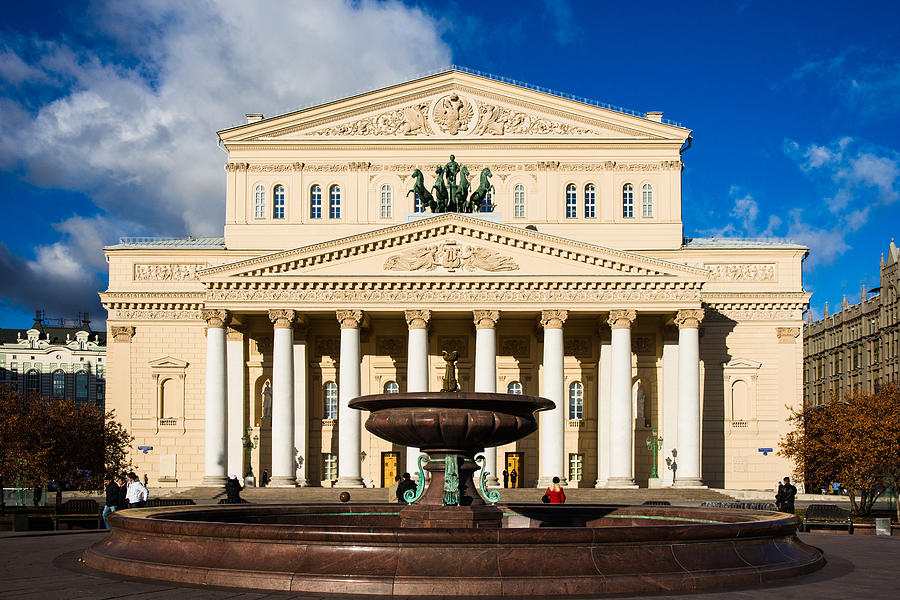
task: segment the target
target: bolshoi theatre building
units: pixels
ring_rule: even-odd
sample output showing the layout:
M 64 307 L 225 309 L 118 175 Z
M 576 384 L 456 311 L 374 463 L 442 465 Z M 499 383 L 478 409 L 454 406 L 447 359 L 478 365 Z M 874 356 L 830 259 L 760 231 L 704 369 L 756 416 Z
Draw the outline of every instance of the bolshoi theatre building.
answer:
M 796 244 L 725 239 L 684 238 L 682 218 L 682 156 L 691 145 L 691 131 L 650 112 L 641 115 L 454 69 L 400 84 L 274 117 L 248 113 L 246 123 L 217 133 L 227 156 L 224 238 L 127 239 L 107 248 L 110 287 L 100 295 L 108 314 L 107 404 L 135 437 L 131 460 L 157 486 L 221 485 L 228 475 L 269 472 L 273 486 L 389 487 L 397 473 L 413 470 L 418 449 L 393 445 L 366 432 L 363 415 L 346 404 L 360 394 L 440 390 L 446 352 L 457 351 L 460 388 L 545 396 L 557 407 L 539 415 L 539 430 L 526 439 L 485 452 L 491 477 L 515 471 L 515 487 L 544 486 L 554 475 L 577 487 L 706 486 L 769 490 L 792 466 L 776 453 L 790 407 L 802 403 L 802 314 L 809 296 L 801 286 L 801 263 L 808 249 Z

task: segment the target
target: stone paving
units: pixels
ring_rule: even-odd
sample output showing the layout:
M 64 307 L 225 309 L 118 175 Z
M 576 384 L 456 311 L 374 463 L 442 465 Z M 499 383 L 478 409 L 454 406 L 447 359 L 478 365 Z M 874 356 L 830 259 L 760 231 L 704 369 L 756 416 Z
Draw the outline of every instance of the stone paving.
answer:
M 289 593 L 261 593 L 203 588 L 190 588 L 154 583 L 108 578 L 89 571 L 78 563 L 78 557 L 85 548 L 103 537 L 104 532 L 90 531 L 66 532 L 0 533 L 0 599 L 109 599 L 114 598 L 156 600 L 168 598 L 191 599 L 233 599 L 248 600 L 299 597 Z M 900 586 L 900 537 L 852 536 L 842 533 L 799 534 L 802 540 L 823 550 L 829 563 L 823 569 L 813 574 L 760 588 L 699 594 L 695 597 L 705 600 L 770 598 L 776 595 L 781 600 L 843 600 L 874 597 L 881 598 L 895 597 Z M 691 595 L 657 595 L 652 598 L 687 598 Z

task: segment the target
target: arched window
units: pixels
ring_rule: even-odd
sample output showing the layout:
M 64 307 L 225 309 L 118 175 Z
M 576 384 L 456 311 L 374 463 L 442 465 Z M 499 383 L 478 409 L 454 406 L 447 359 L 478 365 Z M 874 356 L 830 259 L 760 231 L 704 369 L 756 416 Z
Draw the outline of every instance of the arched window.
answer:
M 40 394 L 40 374 L 36 369 L 32 369 L 27 371 L 25 377 L 25 389 L 26 395 Z
M 322 219 L 322 188 L 318 185 L 313 185 L 310 191 L 310 219 Z
M 260 184 L 255 187 L 254 214 L 254 218 L 259 219 L 265 218 L 265 190 L 264 185 Z
M 583 420 L 583 398 L 584 394 L 583 385 L 581 382 L 572 382 L 569 387 L 569 420 Z
M 399 384 L 395 381 L 389 381 L 384 384 L 383 389 L 384 394 L 392 394 L 399 393 Z
M 526 193 L 524 185 L 518 183 L 514 188 L 514 217 L 519 218 L 524 218 L 526 215 Z
M 65 372 L 62 370 L 55 370 L 52 374 L 51 378 L 52 380 L 52 396 L 55 398 L 61 398 L 65 396 Z
M 623 186 L 622 201 L 622 216 L 626 218 L 634 218 L 634 190 L 632 184 L 628 183 Z
M 421 213 L 425 211 L 425 208 L 418 193 L 414 193 L 414 213 Z
M 386 184 L 381 186 L 381 197 L 380 212 L 381 218 L 392 218 L 392 189 L 390 185 Z
M 324 386 L 324 402 L 323 419 L 338 419 L 338 388 L 336 382 L 326 382 Z
M 273 197 L 273 219 L 284 219 L 285 215 L 285 187 L 279 185 L 274 188 Z
M 577 190 L 575 184 L 569 184 L 566 188 L 566 218 L 573 218 L 577 217 Z
M 513 381 L 508 384 L 507 389 L 507 394 L 522 395 L 523 393 L 523 387 L 521 383 L 517 381 Z
M 479 212 L 486 213 L 493 211 L 493 192 L 490 190 L 488 190 L 481 202 L 479 206 Z
M 329 198 L 330 202 L 330 207 L 329 218 L 334 219 L 341 219 L 341 191 L 339 186 L 335 185 L 330 188 Z
M 88 397 L 88 375 L 87 371 L 80 371 L 75 374 L 75 398 L 81 400 L 86 400 Z
M 585 218 L 595 218 L 596 216 L 595 186 L 592 184 L 586 184 L 584 191 L 584 214 Z
M 654 217 L 653 194 L 653 189 L 651 183 L 645 183 L 642 187 L 642 217 Z

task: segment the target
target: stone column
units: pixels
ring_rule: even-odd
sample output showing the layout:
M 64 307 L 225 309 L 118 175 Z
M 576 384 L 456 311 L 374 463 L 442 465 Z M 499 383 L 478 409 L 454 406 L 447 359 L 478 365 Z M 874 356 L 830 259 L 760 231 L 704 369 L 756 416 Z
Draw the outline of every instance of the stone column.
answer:
M 611 335 L 610 430 L 610 462 L 607 488 L 631 488 L 636 487 L 633 480 L 633 428 L 632 389 L 631 326 L 636 317 L 635 310 L 614 310 L 609 313 L 608 322 L 611 328 Z
M 608 483 L 610 464 L 610 413 L 611 373 L 611 335 L 607 323 L 600 321 L 598 325 L 598 332 L 600 340 L 600 354 L 598 366 L 598 408 L 597 412 L 598 446 L 597 464 L 598 468 L 596 488 L 605 488 Z
M 701 479 L 701 446 L 699 330 L 699 325 L 704 315 L 703 309 L 679 310 L 675 318 L 675 322 L 679 329 L 678 342 L 678 450 L 677 461 L 678 467 L 674 486 L 679 487 L 698 487 L 703 486 Z
M 232 327 L 228 327 L 226 332 L 227 392 L 227 474 L 237 474 L 239 480 L 243 480 L 246 469 L 244 462 L 244 451 L 241 437 L 245 435 L 244 396 L 245 352 L 244 337 L 242 332 Z
M 226 438 L 227 432 L 227 386 L 226 363 L 226 329 L 230 316 L 227 310 L 204 310 L 202 315 L 207 324 L 206 380 L 205 401 L 205 471 L 202 485 L 217 487 L 223 486 L 227 478 Z
M 294 376 L 293 353 L 293 327 L 296 314 L 294 310 L 269 310 L 269 317 L 274 326 L 272 392 L 272 472 L 271 487 L 295 487 L 296 483 L 294 456 Z
M 472 312 L 476 330 L 475 375 L 474 391 L 495 393 L 497 377 L 496 366 L 496 324 L 499 319 L 500 312 L 496 310 L 477 310 Z M 489 473 L 487 480 L 487 485 L 493 487 L 499 487 L 500 483 L 497 477 L 498 469 L 496 447 L 488 447 L 484 451 L 486 469 Z
M 360 411 L 349 408 L 348 403 L 360 395 L 360 370 L 361 366 L 360 343 L 360 327 L 363 317 L 362 310 L 343 310 L 336 313 L 341 329 L 341 337 L 339 375 L 339 406 L 338 431 L 339 439 L 338 462 L 338 478 L 335 487 L 364 487 L 361 475 L 361 433 L 360 429 L 361 419 Z
M 300 487 L 310 486 L 307 476 L 307 450 L 308 422 L 307 341 L 306 322 L 301 321 L 295 331 L 295 338 L 293 346 L 294 378 L 294 422 L 293 431 L 294 437 L 293 448 L 294 452 L 296 485 Z
M 550 485 L 554 476 L 559 477 L 562 484 L 566 483 L 564 434 L 566 414 L 564 371 L 564 348 L 563 325 L 568 315 L 568 311 L 560 310 L 546 310 L 541 313 L 540 324 L 544 330 L 542 386 L 540 395 L 553 401 L 557 405 L 554 409 L 540 413 L 540 439 L 539 476 L 537 487 L 542 488 Z
M 408 327 L 407 380 L 407 392 L 429 392 L 428 337 L 428 328 L 432 313 L 428 310 L 406 310 L 404 314 Z M 406 471 L 413 475 L 414 480 L 418 478 L 417 472 L 418 466 L 417 462 L 420 451 L 418 447 L 407 447 L 406 454 Z

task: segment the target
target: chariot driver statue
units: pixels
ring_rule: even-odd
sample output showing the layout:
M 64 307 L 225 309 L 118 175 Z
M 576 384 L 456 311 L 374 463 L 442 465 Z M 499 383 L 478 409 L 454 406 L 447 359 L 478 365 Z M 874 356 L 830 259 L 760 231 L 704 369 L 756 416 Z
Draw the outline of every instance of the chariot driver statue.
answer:
M 457 189 L 457 176 L 460 171 L 460 165 L 455 160 L 455 156 L 451 154 L 450 156 L 450 160 L 444 167 L 444 175 L 446 179 L 450 202 L 453 202 L 455 198 L 455 194 Z

